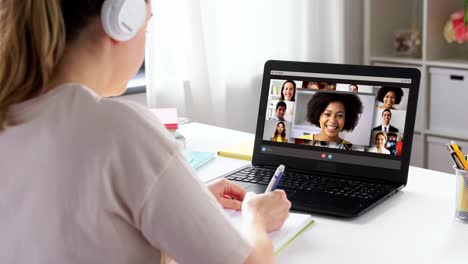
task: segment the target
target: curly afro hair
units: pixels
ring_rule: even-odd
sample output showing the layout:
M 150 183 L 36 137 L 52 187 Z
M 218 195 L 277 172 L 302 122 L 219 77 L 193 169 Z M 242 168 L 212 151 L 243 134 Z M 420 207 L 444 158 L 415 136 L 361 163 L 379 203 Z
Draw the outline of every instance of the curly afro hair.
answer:
M 309 101 L 307 105 L 307 120 L 311 123 L 319 127 L 320 127 L 319 119 L 321 115 L 325 110 L 329 103 L 334 102 L 340 102 L 344 105 L 345 111 L 345 121 L 344 125 L 343 130 L 348 131 L 353 131 L 357 124 L 360 118 L 363 108 L 362 102 L 358 96 L 354 94 L 335 93 L 327 92 L 316 92 Z
M 404 94 L 403 90 L 399 87 L 382 87 L 378 90 L 377 97 L 378 101 L 382 102 L 383 103 L 384 98 L 387 93 L 391 91 L 394 92 L 395 96 L 395 104 L 399 104 Z

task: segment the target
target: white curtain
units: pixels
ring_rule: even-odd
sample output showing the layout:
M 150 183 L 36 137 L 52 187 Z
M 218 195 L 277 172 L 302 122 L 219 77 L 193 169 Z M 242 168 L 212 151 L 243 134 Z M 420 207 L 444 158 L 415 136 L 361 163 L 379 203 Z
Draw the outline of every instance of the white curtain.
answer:
M 153 17 L 148 35 L 146 65 L 148 103 L 150 107 L 177 107 L 180 116 L 185 116 L 194 121 L 251 132 L 255 132 L 264 63 L 270 59 L 343 63 L 346 57 L 345 30 L 346 0 L 210 0 L 153 0 Z

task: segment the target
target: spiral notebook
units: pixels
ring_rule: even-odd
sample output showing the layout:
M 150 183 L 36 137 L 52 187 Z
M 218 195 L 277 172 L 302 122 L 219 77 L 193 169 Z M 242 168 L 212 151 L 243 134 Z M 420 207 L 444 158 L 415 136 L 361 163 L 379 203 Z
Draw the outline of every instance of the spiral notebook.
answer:
M 290 244 L 299 236 L 307 230 L 314 222 L 311 215 L 306 214 L 294 213 L 290 213 L 289 217 L 285 222 L 281 229 L 268 234 L 272 242 L 274 247 L 275 255 L 277 255 L 285 248 Z M 242 215 L 241 211 L 229 210 L 224 210 L 228 217 L 236 227 L 240 230 L 242 229 Z

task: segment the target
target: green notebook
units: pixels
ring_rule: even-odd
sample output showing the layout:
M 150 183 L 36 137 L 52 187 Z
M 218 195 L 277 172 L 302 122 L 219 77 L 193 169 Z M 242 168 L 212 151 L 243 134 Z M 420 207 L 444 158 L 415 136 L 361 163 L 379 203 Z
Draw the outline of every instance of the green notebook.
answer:
M 269 236 L 272 241 L 274 247 L 275 255 L 277 255 L 285 248 L 295 240 L 296 238 L 307 230 L 309 226 L 315 222 L 309 214 L 290 213 L 288 218 L 285 222 L 281 229 L 273 232 L 269 233 Z M 225 213 L 228 214 L 228 217 L 238 229 L 242 229 L 242 215 L 240 211 L 229 210 L 225 210 Z

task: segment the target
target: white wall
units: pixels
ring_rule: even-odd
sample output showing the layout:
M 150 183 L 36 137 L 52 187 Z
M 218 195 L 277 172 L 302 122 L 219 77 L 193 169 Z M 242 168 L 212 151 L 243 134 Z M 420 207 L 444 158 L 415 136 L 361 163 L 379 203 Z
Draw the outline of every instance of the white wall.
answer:
M 155 8 L 160 15 L 155 17 L 153 31 L 148 37 L 147 60 L 153 62 L 146 67 L 151 72 L 148 85 L 149 105 L 159 107 L 177 107 L 182 116 L 187 116 L 196 121 L 248 132 L 255 132 L 257 119 L 264 62 L 270 59 L 336 63 L 362 64 L 363 50 L 362 26 L 363 22 L 363 0 L 339 0 L 329 1 L 317 0 L 287 1 L 282 0 L 272 1 L 261 0 L 239 3 L 235 1 L 217 1 L 224 3 L 214 4 L 210 1 L 186 1 L 160 1 L 166 3 Z
M 363 43 L 364 35 L 364 7 L 363 0 L 344 0 L 345 7 L 344 18 L 345 38 L 345 53 L 344 51 L 345 58 L 345 63 L 352 64 L 363 64 L 363 59 L 364 41 Z

